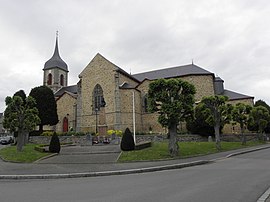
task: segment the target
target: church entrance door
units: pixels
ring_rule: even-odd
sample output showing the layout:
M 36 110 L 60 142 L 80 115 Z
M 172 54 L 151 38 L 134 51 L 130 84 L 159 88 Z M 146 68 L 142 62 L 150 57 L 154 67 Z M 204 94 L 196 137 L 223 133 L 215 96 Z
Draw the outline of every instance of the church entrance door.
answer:
M 63 122 L 63 132 L 68 132 L 68 118 L 66 117 L 64 117 Z

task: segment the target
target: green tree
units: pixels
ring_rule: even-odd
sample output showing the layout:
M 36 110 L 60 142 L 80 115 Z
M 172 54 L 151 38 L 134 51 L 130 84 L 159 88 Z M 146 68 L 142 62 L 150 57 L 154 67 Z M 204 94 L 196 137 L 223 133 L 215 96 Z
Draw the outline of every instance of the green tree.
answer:
M 25 90 L 20 90 L 16 92 L 13 96 L 17 96 L 21 97 L 24 102 L 26 101 L 26 97 L 27 97 L 24 91 Z
M 214 128 L 211 126 L 206 122 L 202 112 L 202 105 L 199 105 L 199 106 L 195 108 L 195 113 L 194 119 L 192 119 L 188 120 L 187 125 L 187 130 L 194 134 L 199 134 L 199 135 L 208 137 L 209 136 L 214 136 Z
M 268 109 L 268 110 L 270 114 L 270 107 L 265 101 L 261 100 L 257 100 L 254 105 L 254 107 L 261 106 L 262 106 Z M 269 121 L 266 128 L 264 129 L 265 133 L 270 133 L 270 121 Z M 254 128 L 250 128 L 251 131 L 258 131 L 258 125 L 257 127 L 255 126 Z
M 17 96 L 21 97 L 25 105 L 26 100 L 26 96 L 27 97 L 24 91 L 25 90 L 20 90 L 16 92 L 13 96 Z M 24 138 L 24 142 L 23 140 L 24 145 L 28 143 L 29 133 L 27 133 L 29 132 L 25 133 Z M 14 137 L 17 138 L 18 136 L 18 131 L 15 131 L 14 133 Z
M 245 145 L 246 143 L 246 136 L 244 132 L 244 129 L 247 127 L 249 119 L 249 115 L 252 109 L 252 106 L 242 103 L 237 103 L 234 107 L 232 111 L 232 120 L 239 124 L 241 129 L 241 139 L 242 145 Z
M 135 146 L 134 139 L 131 132 L 129 128 L 126 128 L 125 132 L 124 133 L 121 141 L 121 145 L 120 146 L 122 151 L 131 151 L 135 149 Z
M 228 99 L 228 97 L 219 95 L 214 95 L 216 96 L 212 96 L 204 97 L 201 102 L 197 107 L 201 107 L 202 109 L 202 113 L 205 118 L 206 122 L 213 127 L 214 127 L 215 135 L 216 148 L 221 151 L 220 130 L 221 126 L 222 127 L 231 120 L 231 114 L 232 106 L 229 104 L 225 104 Z
M 168 128 L 169 136 L 169 152 L 171 156 L 177 156 L 179 153 L 179 147 L 177 143 L 177 126 L 181 121 L 185 121 L 189 118 L 193 116 L 194 95 L 196 91 L 194 86 L 187 82 L 180 79 L 159 79 L 149 84 L 148 98 L 149 100 L 149 110 L 152 112 L 158 112 L 159 114 L 158 120 L 161 125 Z
M 12 97 L 7 97 L 5 101 L 7 106 L 4 113 L 4 119 L 3 123 L 4 127 L 8 129 L 12 132 L 18 132 L 17 145 L 17 151 L 22 151 L 24 143 L 24 136 L 38 124 L 40 120 L 38 116 L 38 111 L 36 107 L 35 106 L 35 99 L 30 96 L 29 96 L 25 99 L 25 103 L 23 100 L 20 96 L 14 96 Z
M 54 132 L 51 138 L 51 140 L 49 146 L 49 151 L 53 153 L 60 153 L 61 147 L 59 138 L 55 132 Z
M 257 100 L 254 105 L 254 107 L 262 106 L 268 109 L 268 111 L 270 111 L 270 107 L 265 101 L 261 100 Z
M 42 131 L 43 131 L 43 126 L 46 125 L 56 125 L 58 122 L 57 107 L 53 92 L 51 89 L 46 86 L 38 86 L 40 87 L 36 87 L 31 90 L 30 95 L 31 96 L 36 99 L 36 106 L 39 112 L 39 117 L 41 121 L 39 125 L 39 130 Z
M 270 118 L 269 112 L 266 107 L 260 106 L 256 106 L 258 107 L 253 107 L 253 109 L 251 111 L 250 115 L 249 128 L 257 128 L 257 132 L 259 133 L 258 138 L 260 140 L 262 140 L 263 134 L 264 133 Z

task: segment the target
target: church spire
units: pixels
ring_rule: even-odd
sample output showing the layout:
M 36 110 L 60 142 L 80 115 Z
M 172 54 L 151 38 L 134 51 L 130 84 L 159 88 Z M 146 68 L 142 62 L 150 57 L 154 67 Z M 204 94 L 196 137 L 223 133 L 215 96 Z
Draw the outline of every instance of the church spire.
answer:
M 58 44 L 58 30 L 56 33 L 56 40 L 54 52 L 52 57 L 46 62 L 44 66 L 44 70 L 54 68 L 59 68 L 63 70 L 68 72 L 68 67 L 66 63 L 62 60 L 59 53 Z

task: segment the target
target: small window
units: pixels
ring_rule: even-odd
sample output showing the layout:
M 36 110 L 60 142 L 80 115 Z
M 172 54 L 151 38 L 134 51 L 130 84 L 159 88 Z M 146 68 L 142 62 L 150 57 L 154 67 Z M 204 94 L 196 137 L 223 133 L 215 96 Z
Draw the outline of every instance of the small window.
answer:
M 63 86 L 64 86 L 64 78 L 63 74 L 61 74 L 60 79 L 60 85 Z
M 52 85 L 52 74 L 50 73 L 49 72 L 48 77 L 47 84 L 50 85 Z
M 149 112 L 148 107 L 148 95 L 146 94 L 143 99 L 143 105 L 144 103 L 143 109 L 144 107 L 144 112 Z

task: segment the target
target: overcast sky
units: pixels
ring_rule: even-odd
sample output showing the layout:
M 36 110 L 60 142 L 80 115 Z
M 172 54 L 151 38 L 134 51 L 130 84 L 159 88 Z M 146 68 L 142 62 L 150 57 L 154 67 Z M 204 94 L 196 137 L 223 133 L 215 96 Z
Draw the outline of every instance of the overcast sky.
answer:
M 25 1 L 17 0 L 0 0 L 0 68 L 1 72 L 0 89 L 0 112 L 4 111 L 5 107 L 4 101 L 6 96 L 11 96 L 17 91 L 22 89 L 28 94 L 32 88 L 41 85 L 43 81 L 43 70 L 44 64 L 53 54 L 55 43 L 55 32 L 59 30 L 59 48 L 62 59 L 69 65 L 69 85 L 76 84 L 80 73 L 98 52 L 106 58 L 129 73 L 136 73 L 174 66 L 190 64 L 193 58 L 195 64 L 221 77 L 225 82 L 224 88 L 255 97 L 255 100 L 261 99 L 270 104 L 270 4 L 269 0 L 148 0 L 29 0 Z

